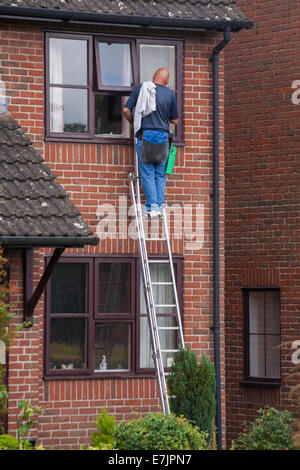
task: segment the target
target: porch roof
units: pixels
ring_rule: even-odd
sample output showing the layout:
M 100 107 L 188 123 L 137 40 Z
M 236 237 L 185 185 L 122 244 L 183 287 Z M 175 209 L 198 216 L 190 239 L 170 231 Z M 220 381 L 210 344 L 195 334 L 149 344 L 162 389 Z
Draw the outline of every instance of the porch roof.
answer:
M 71 201 L 63 187 L 58 183 L 54 174 L 45 163 L 42 157 L 34 147 L 24 131 L 8 112 L 0 114 L 0 246 L 80 246 L 98 243 L 98 238 L 89 236 L 94 233 L 84 221 L 79 211 Z

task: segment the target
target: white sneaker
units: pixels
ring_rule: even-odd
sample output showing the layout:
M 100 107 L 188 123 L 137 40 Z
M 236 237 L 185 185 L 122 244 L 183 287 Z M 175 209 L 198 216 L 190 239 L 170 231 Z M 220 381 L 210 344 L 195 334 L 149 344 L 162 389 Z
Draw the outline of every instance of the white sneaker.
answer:
M 162 215 L 160 211 L 156 210 L 153 210 L 149 212 L 149 217 L 152 219 L 157 219 L 161 217 L 161 215 Z
M 142 208 L 142 217 L 145 219 L 149 219 L 147 218 L 153 219 L 157 219 L 161 217 L 162 217 L 162 211 L 158 210 L 152 210 L 148 211 L 146 207 L 144 205 Z

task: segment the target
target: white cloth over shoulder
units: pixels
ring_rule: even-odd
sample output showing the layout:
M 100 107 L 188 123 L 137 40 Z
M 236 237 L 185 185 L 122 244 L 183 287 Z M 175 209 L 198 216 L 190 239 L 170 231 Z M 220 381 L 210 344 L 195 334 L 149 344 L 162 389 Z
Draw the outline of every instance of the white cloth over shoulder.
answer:
M 142 83 L 142 84 L 136 104 L 134 115 L 134 134 L 140 129 L 141 125 L 141 121 L 143 117 L 150 114 L 156 110 L 156 85 L 151 81 L 146 81 Z

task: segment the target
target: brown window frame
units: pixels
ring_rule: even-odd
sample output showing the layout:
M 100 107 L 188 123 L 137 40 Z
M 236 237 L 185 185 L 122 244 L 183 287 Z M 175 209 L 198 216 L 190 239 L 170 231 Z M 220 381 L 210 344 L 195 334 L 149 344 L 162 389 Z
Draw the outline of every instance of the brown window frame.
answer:
M 249 296 L 250 293 L 256 291 L 264 292 L 271 291 L 279 293 L 279 309 L 280 307 L 280 288 L 272 287 L 245 287 L 242 289 L 243 297 L 243 318 L 244 354 L 244 374 L 243 383 L 244 385 L 271 386 L 280 386 L 281 382 L 281 369 L 280 372 L 280 377 L 262 377 L 252 376 L 250 373 L 250 329 L 249 325 L 250 321 Z M 264 327 L 264 338 L 268 337 L 268 332 L 267 334 Z M 279 326 L 279 338 L 281 333 L 280 330 L 280 323 Z M 267 360 L 265 355 L 265 369 Z M 279 363 L 279 368 L 281 365 Z
M 92 111 L 93 108 L 92 95 L 91 91 L 93 87 L 93 81 L 91 65 L 93 51 L 92 50 L 92 36 L 84 34 L 79 35 L 77 34 L 70 34 L 60 33 L 58 34 L 46 33 L 45 38 L 46 51 L 45 70 L 46 83 L 45 90 L 45 108 L 46 112 L 45 121 L 45 137 L 50 136 L 55 139 L 60 140 L 71 139 L 78 140 L 88 138 L 90 138 L 93 126 L 92 119 L 93 114 Z M 50 84 L 50 48 L 49 44 L 51 38 L 82 40 L 87 40 L 87 85 L 85 86 L 62 84 Z M 51 132 L 50 127 L 50 91 L 52 87 L 66 88 L 87 89 L 87 123 L 88 129 L 86 133 L 80 133 L 64 132 L 60 133 L 56 132 Z
M 53 318 L 85 318 L 86 322 L 87 346 L 86 344 L 87 354 L 87 365 L 86 369 L 68 369 L 68 376 L 77 376 L 82 374 L 84 370 L 84 373 L 89 374 L 92 372 L 92 366 L 88 352 L 90 347 L 92 321 L 91 323 L 91 315 L 93 311 L 93 297 L 90 285 L 93 280 L 93 271 L 92 260 L 87 257 L 66 257 L 61 257 L 61 263 L 80 263 L 88 265 L 87 294 L 87 313 L 50 313 L 51 289 L 51 280 L 48 284 L 46 289 L 45 304 L 45 312 L 47 312 L 45 319 L 46 332 L 49 333 L 45 337 L 45 374 L 50 376 L 55 375 L 59 377 L 66 375 L 65 369 L 50 369 L 50 331 L 51 330 L 50 323 Z M 50 258 L 46 257 L 46 263 L 48 263 Z
M 97 34 L 71 33 L 51 31 L 46 31 L 45 37 L 45 141 L 91 143 L 132 144 L 133 140 L 133 136 L 127 138 L 123 135 L 119 137 L 115 136 L 110 137 L 106 135 L 100 136 L 95 135 L 95 94 L 111 94 L 116 95 L 129 96 L 134 87 L 139 84 L 139 44 L 151 44 L 172 45 L 176 45 L 176 94 L 178 110 L 180 119 L 179 123 L 176 127 L 176 135 L 173 140 L 178 145 L 184 145 L 183 140 L 183 69 L 182 64 L 183 52 L 183 39 L 170 39 L 161 37 L 155 38 L 146 38 L 134 36 L 101 35 Z M 87 87 L 75 86 L 70 88 L 83 88 L 87 89 L 88 96 L 87 101 L 87 116 L 88 130 L 86 133 L 56 132 L 51 132 L 50 127 L 50 88 L 54 86 L 50 81 L 50 52 L 49 43 L 51 38 L 72 39 L 84 39 L 88 41 L 87 62 Z M 100 41 L 108 41 L 118 43 L 131 43 L 131 50 L 133 81 L 133 86 L 129 87 L 103 86 L 99 80 L 100 68 L 100 64 L 97 43 Z M 123 116 L 122 124 L 123 134 L 125 129 Z M 68 88 L 68 84 L 61 87 Z
M 45 380 L 57 379 L 64 378 L 68 379 L 77 378 L 98 378 L 102 379 L 113 378 L 151 376 L 155 375 L 155 370 L 152 368 L 140 368 L 139 360 L 140 340 L 140 276 L 139 257 L 134 255 L 130 256 L 106 255 L 96 255 L 84 256 L 66 255 L 61 257 L 60 263 L 76 263 L 80 262 L 88 264 L 87 302 L 88 308 L 88 314 L 64 314 L 60 313 L 54 314 L 50 312 L 51 284 L 51 279 L 46 287 L 45 302 L 45 324 L 44 343 L 45 347 L 44 358 L 44 376 Z M 86 346 L 87 364 L 87 369 L 50 369 L 50 323 L 51 319 L 56 317 L 61 318 L 77 318 L 82 317 L 87 318 L 87 342 Z M 131 325 L 130 366 L 130 370 L 121 372 L 113 371 L 100 372 L 95 370 L 94 363 L 94 334 L 95 324 L 100 322 L 127 322 Z M 99 263 L 105 262 L 122 262 L 131 264 L 131 311 L 118 314 L 109 314 L 97 313 L 98 286 L 97 277 Z M 176 265 L 177 290 L 181 311 L 182 318 L 183 316 L 182 305 L 182 256 L 174 256 L 173 260 Z M 48 254 L 45 258 L 46 263 L 50 260 Z M 159 260 L 163 258 L 157 256 L 152 258 Z
M 183 78 L 182 74 L 183 66 L 183 58 L 182 41 L 167 39 L 163 40 L 163 44 L 163 45 L 176 47 L 176 55 L 175 53 L 176 61 L 175 67 L 176 73 L 175 88 L 174 93 L 176 98 L 178 111 L 180 118 L 179 124 L 176 127 L 177 134 L 174 138 L 174 142 L 179 143 L 183 142 L 183 128 L 182 124 L 183 108 Z M 162 42 L 160 39 L 159 41 L 152 38 L 142 39 L 137 38 L 137 62 L 139 65 L 140 59 L 140 45 L 145 44 L 154 45 Z M 140 83 L 140 69 L 138 65 L 138 80 Z
M 131 93 L 138 79 L 137 80 L 138 73 L 137 68 L 137 64 L 135 60 L 136 54 L 136 48 L 135 41 L 131 38 L 120 38 L 105 36 L 94 36 L 94 46 L 96 62 L 96 66 L 95 71 L 96 77 L 97 91 L 101 92 L 102 91 L 113 92 L 111 93 L 117 92 L 120 94 L 125 94 Z M 107 42 L 121 44 L 130 44 L 131 59 L 132 71 L 132 77 L 133 81 L 132 86 L 128 87 L 118 86 L 107 86 L 102 84 L 102 79 L 100 58 L 98 44 L 100 42 Z
M 183 302 L 182 279 L 183 274 L 182 269 L 182 258 L 175 255 L 173 258 L 174 267 L 177 290 L 178 299 L 181 316 L 182 324 L 183 326 Z M 147 368 L 142 368 L 140 365 L 140 358 L 139 354 L 140 350 L 140 321 L 141 317 L 146 317 L 147 315 L 140 313 L 140 295 L 141 291 L 138 287 L 136 294 L 136 299 L 138 307 L 139 306 L 138 310 L 137 323 L 137 349 L 138 351 L 136 355 L 136 372 L 142 374 L 146 374 L 150 371 L 155 369 Z M 137 281 L 138 283 L 142 276 L 141 269 L 140 260 L 137 260 Z M 170 316 L 176 319 L 176 313 L 170 314 L 166 313 L 164 314 L 157 314 L 157 317 Z M 149 259 L 159 261 L 166 258 L 158 256 L 149 256 Z M 178 348 L 179 343 L 179 339 L 177 334 L 176 339 L 175 348 Z

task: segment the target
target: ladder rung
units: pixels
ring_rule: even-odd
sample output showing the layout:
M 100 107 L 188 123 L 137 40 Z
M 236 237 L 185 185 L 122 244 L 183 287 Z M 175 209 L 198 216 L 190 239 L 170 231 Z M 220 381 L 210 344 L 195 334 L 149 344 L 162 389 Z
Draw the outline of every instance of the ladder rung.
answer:
M 157 260 L 149 259 L 148 262 L 151 263 L 166 263 L 170 264 L 170 261 L 168 260 Z
M 158 327 L 159 330 L 179 330 L 179 329 L 178 325 L 177 327 Z
M 155 306 L 156 308 L 163 307 L 176 307 L 176 304 L 156 304 Z
M 176 349 L 161 349 L 161 352 L 165 353 L 172 352 L 177 352 L 180 350 Z
M 168 239 L 166 238 L 150 238 L 148 237 L 144 239 L 147 241 L 165 241 Z
M 152 285 L 173 285 L 173 283 L 171 282 L 152 282 Z
M 176 396 L 174 395 L 167 395 L 167 398 L 176 398 Z

